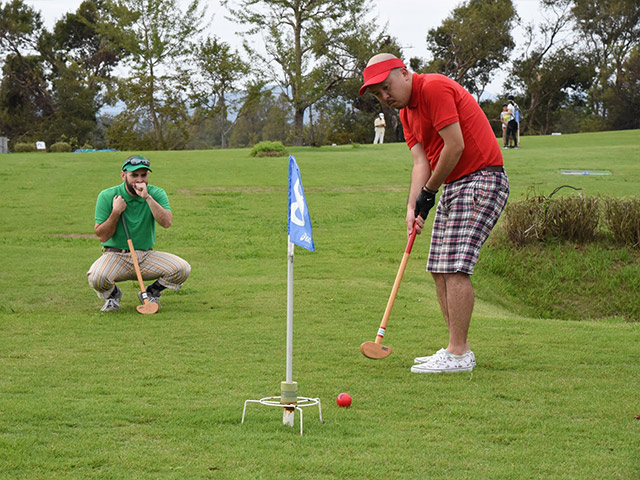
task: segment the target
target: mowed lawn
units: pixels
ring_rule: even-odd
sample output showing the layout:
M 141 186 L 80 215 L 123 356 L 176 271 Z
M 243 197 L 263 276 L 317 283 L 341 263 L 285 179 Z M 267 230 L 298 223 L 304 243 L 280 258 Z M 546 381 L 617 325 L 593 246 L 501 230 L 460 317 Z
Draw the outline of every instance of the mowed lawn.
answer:
M 317 407 L 304 409 L 304 435 L 299 437 L 299 415 L 294 428 L 283 426 L 281 409 L 249 404 L 245 424 L 240 424 L 244 400 L 278 395 L 285 373 L 287 241 L 287 157 L 252 159 L 248 149 L 183 152 L 146 152 L 152 163 L 151 182 L 168 191 L 175 220 L 170 230 L 158 228 L 156 248 L 179 254 L 192 264 L 192 275 L 181 291 L 163 294 L 163 308 L 155 316 L 142 316 L 135 311 L 137 282 L 126 282 L 120 312 L 99 313 L 102 302 L 88 286 L 85 273 L 101 251 L 93 232 L 95 199 L 101 189 L 120 183 L 119 168 L 129 153 L 13 154 L 0 156 L 0 435 L 0 479 L 124 478 L 223 479 L 638 479 L 640 468 L 640 324 L 616 319 L 577 321 L 531 318 L 477 297 L 470 339 L 479 364 L 472 374 L 418 375 L 409 372 L 414 356 L 432 353 L 446 344 L 447 335 L 430 277 L 425 273 L 429 232 L 417 238 L 389 323 L 385 344 L 392 346 L 394 354 L 379 362 L 364 358 L 358 350 L 361 342 L 374 339 L 405 247 L 404 216 L 411 161 L 406 145 L 393 144 L 290 149 L 298 161 L 312 221 L 316 253 L 296 248 L 295 266 L 293 375 L 299 395 L 321 398 L 324 424 L 319 423 Z M 637 196 L 640 191 L 640 131 L 522 138 L 522 149 L 503 151 L 515 202 L 532 190 L 547 194 L 567 183 L 591 195 Z M 609 169 L 609 176 L 565 176 L 559 169 Z M 354 397 L 351 408 L 338 408 L 334 399 L 342 391 Z

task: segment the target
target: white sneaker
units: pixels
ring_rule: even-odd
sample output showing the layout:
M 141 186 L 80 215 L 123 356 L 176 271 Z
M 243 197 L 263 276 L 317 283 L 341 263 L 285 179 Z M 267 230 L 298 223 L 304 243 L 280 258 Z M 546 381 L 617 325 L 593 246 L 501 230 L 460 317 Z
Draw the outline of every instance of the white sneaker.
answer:
M 411 367 L 411 373 L 422 373 L 461 372 L 472 371 L 476 364 L 475 356 L 471 350 L 462 355 L 454 355 L 442 349 L 425 362 L 417 364 Z
M 445 349 L 443 348 L 441 349 L 433 355 L 420 357 L 416 357 L 414 360 L 415 365 L 416 364 L 425 363 L 427 362 L 436 355 L 440 354 L 441 352 L 445 352 Z

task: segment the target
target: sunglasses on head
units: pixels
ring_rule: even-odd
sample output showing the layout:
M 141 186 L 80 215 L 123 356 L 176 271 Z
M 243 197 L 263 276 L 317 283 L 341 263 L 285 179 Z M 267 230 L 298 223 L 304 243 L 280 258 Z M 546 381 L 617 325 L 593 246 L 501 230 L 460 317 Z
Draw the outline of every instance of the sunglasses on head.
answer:
M 127 165 L 133 165 L 133 166 L 142 164 L 143 165 L 148 166 L 150 165 L 150 161 L 146 158 L 141 156 L 132 156 L 127 159 L 123 166 L 123 170 Z

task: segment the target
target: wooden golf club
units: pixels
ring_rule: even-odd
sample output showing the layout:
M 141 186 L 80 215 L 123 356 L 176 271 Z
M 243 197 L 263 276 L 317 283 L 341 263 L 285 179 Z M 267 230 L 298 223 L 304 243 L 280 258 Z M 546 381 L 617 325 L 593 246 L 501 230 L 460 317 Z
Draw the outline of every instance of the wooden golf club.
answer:
M 416 223 L 414 222 L 412 232 L 409 237 L 407 245 L 386 307 L 378 332 L 374 342 L 368 341 L 361 344 L 360 349 L 364 356 L 373 359 L 379 359 L 387 357 L 391 354 L 391 347 L 380 344 L 383 338 L 385 333 L 388 320 L 397 294 L 416 235 Z
M 148 300 L 148 296 L 145 288 L 136 253 L 128 230 L 124 212 L 121 215 L 122 222 L 126 235 L 129 248 L 139 284 L 142 294 L 143 304 L 136 307 L 137 311 L 142 314 L 154 314 L 158 311 L 159 307 L 157 303 L 153 303 Z

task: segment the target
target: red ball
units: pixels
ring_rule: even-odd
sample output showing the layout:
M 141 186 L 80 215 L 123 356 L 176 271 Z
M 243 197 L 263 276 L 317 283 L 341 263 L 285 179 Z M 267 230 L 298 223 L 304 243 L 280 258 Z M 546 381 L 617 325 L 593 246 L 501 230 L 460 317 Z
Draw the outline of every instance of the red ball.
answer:
M 336 401 L 338 406 L 343 407 L 348 407 L 350 406 L 352 402 L 352 398 L 351 397 L 348 393 L 340 393 L 337 397 Z

